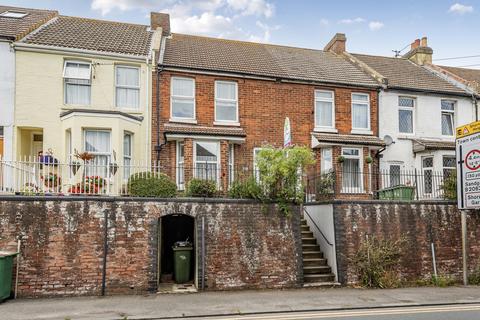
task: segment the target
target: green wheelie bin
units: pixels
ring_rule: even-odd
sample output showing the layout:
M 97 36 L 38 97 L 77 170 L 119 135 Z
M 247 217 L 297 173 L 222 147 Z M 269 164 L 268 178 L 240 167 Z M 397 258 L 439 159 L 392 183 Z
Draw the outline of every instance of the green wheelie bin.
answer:
M 192 252 L 193 248 L 190 242 L 178 242 L 172 247 L 174 255 L 174 275 L 176 283 L 181 284 L 188 282 L 190 280 L 191 260 Z
M 10 297 L 12 284 L 13 260 L 17 253 L 15 252 L 10 252 L 0 251 L 0 302 Z

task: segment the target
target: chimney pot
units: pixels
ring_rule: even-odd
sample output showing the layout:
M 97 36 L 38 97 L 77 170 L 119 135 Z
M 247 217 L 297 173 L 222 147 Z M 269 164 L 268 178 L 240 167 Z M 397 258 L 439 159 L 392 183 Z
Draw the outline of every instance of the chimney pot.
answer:
M 163 28 L 162 29 L 162 35 L 166 36 L 170 35 L 170 17 L 168 13 L 151 12 L 151 27 L 152 31 L 154 31 L 159 27 Z
M 422 37 L 421 42 L 421 47 L 428 47 L 427 41 L 427 37 Z
M 341 54 L 345 52 L 346 50 L 346 37 L 344 33 L 336 33 L 335 35 L 325 47 L 324 50 L 333 52 L 337 54 Z
M 416 39 L 413 43 L 412 41 L 411 48 L 411 50 L 413 50 L 419 47 L 420 45 L 420 39 Z

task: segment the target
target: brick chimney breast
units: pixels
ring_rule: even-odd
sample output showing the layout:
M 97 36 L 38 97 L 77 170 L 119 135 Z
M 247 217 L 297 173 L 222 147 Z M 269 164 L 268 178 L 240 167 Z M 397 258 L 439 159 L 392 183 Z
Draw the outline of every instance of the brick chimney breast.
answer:
M 327 51 L 333 52 L 337 54 L 341 54 L 345 52 L 346 50 L 346 41 L 347 39 L 344 33 L 336 33 L 335 35 L 325 47 L 324 50 Z
M 151 24 L 150 26 L 153 32 L 155 30 L 159 27 L 162 28 L 162 36 L 166 36 L 170 35 L 170 17 L 168 13 L 151 12 Z
M 432 48 L 428 47 L 427 37 L 422 37 L 422 39 L 417 39 L 413 42 L 412 42 L 410 51 L 406 53 L 403 57 L 408 59 L 419 65 L 432 64 L 432 60 L 433 52 Z

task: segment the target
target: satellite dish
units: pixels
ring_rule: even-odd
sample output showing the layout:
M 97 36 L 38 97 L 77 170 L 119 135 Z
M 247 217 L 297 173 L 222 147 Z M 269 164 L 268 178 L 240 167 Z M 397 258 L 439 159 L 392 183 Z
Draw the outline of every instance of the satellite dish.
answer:
M 390 146 L 391 144 L 395 143 L 393 139 L 390 135 L 385 135 L 383 139 L 385 143 L 386 146 Z

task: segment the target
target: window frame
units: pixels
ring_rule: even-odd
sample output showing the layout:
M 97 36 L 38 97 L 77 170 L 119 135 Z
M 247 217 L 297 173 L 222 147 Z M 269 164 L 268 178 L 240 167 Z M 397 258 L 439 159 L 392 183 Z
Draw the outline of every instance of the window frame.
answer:
M 176 141 L 176 179 L 176 183 L 178 190 L 184 190 L 185 188 L 185 142 L 183 141 Z M 180 162 L 181 148 L 183 148 L 183 152 L 184 154 L 182 162 L 181 160 Z M 180 176 L 180 171 L 183 170 L 183 175 L 182 173 L 183 178 L 183 182 L 181 181 Z
M 441 99 L 441 135 L 445 137 L 453 137 L 455 134 L 455 118 L 457 107 L 457 102 L 456 100 L 446 99 Z M 442 119 L 444 114 L 448 114 L 451 118 L 452 132 L 452 134 L 444 134 L 443 129 L 443 119 Z M 444 110 L 443 107 L 443 101 L 453 102 L 453 111 L 451 110 Z
M 228 146 L 228 172 L 229 176 L 228 177 L 229 186 L 230 188 L 235 180 L 235 167 L 234 163 L 235 155 L 235 144 L 231 143 Z
M 433 178 L 434 172 L 434 165 L 435 165 L 434 161 L 435 159 L 433 155 L 427 155 L 421 157 L 421 167 L 423 179 L 423 193 L 426 195 L 432 195 L 434 191 L 434 176 Z M 431 191 L 427 192 L 427 184 L 426 171 L 430 171 L 430 190 Z M 424 165 L 424 161 L 428 159 L 431 159 L 432 165 L 430 166 L 426 166 Z
M 76 60 L 65 60 L 62 75 L 63 81 L 64 99 L 63 101 L 64 105 L 71 106 L 91 106 L 92 104 L 92 100 L 91 102 L 92 96 L 92 64 L 91 62 Z M 86 80 L 88 79 L 78 78 L 74 78 L 66 77 L 65 72 L 66 74 L 67 64 L 69 63 L 73 63 L 81 65 L 88 65 L 89 67 L 89 84 L 76 84 L 74 85 L 83 86 L 88 86 L 90 90 L 89 91 L 89 96 L 88 103 L 86 104 L 77 104 L 67 103 L 67 79 Z
M 336 129 L 336 125 L 335 120 L 336 120 L 335 113 L 336 109 L 335 102 L 335 91 L 333 90 L 329 90 L 317 89 L 315 90 L 314 91 L 314 130 L 319 131 L 333 131 Z M 318 124 L 317 123 L 317 102 L 331 102 L 332 106 L 332 117 L 331 121 L 332 125 L 330 126 L 322 126 Z M 317 100 L 317 92 L 330 93 L 332 94 L 332 98 L 318 98 Z
M 94 155 L 107 156 L 107 163 L 104 165 L 98 165 L 100 164 L 94 162 L 93 164 L 85 165 L 85 171 L 88 166 L 93 166 L 94 170 L 98 170 L 98 166 L 103 167 L 104 166 L 107 173 L 110 173 L 109 168 L 110 163 L 112 163 L 113 153 L 113 148 L 112 141 L 113 137 L 112 134 L 112 130 L 108 129 L 85 128 L 83 128 L 83 151 Z M 87 141 L 86 140 L 86 136 L 88 131 L 97 132 L 108 132 L 109 134 L 109 145 L 110 149 L 109 153 L 105 152 L 97 152 L 87 151 L 86 145 Z M 106 176 L 102 178 L 108 179 L 109 177 L 110 176 Z M 101 175 L 99 174 L 94 174 L 97 175 Z M 85 173 L 86 175 L 86 170 Z
M 173 76 L 170 79 L 170 121 L 177 122 L 197 123 L 196 118 L 196 80 L 197 79 L 189 77 Z M 173 103 L 174 97 L 176 97 L 180 99 L 193 99 L 193 118 L 175 117 L 173 114 Z M 193 97 L 181 96 L 174 96 L 173 93 L 173 84 L 176 79 L 184 80 L 188 80 L 193 82 Z
M 221 161 L 220 156 L 221 158 L 220 142 L 218 141 L 206 140 L 194 140 L 193 143 L 193 166 L 194 168 L 193 173 L 193 177 L 201 179 L 201 177 L 199 178 L 197 174 L 197 144 L 200 143 L 208 143 L 215 144 L 216 146 L 216 152 L 217 150 L 216 156 L 217 160 L 216 161 L 216 180 L 208 180 L 211 181 L 215 181 L 218 187 L 220 185 L 221 167 Z M 213 161 L 206 161 L 204 162 L 200 162 L 203 163 L 214 163 Z
M 124 173 L 123 171 L 124 176 L 124 180 L 128 180 L 131 174 L 133 155 L 133 138 L 134 134 L 133 133 L 128 131 L 124 131 L 123 136 L 123 159 Z M 129 155 L 126 154 L 125 145 L 125 139 L 128 136 L 130 140 L 129 146 L 130 148 L 129 153 Z M 129 165 L 126 164 L 126 159 L 130 160 L 129 161 Z
M 456 171 L 457 168 L 456 157 L 455 155 L 443 154 L 442 157 L 442 173 L 443 179 L 448 178 L 449 176 L 445 174 L 445 170 L 454 171 Z M 447 167 L 449 166 L 445 166 L 445 158 L 449 158 L 453 159 L 453 166 Z
M 136 111 L 141 110 L 141 76 L 140 67 L 136 66 L 125 65 L 121 64 L 117 64 L 116 66 L 115 64 L 114 83 L 115 91 L 114 93 L 115 107 L 119 109 L 126 110 L 134 110 Z M 122 107 L 118 106 L 117 90 L 118 88 L 129 89 L 138 91 L 138 106 L 136 107 Z M 138 74 L 138 86 L 136 87 L 125 85 L 119 85 L 117 82 L 117 73 L 119 68 L 130 69 L 136 69 Z
M 416 130 L 415 121 L 415 110 L 417 106 L 417 101 L 415 97 L 407 96 L 398 96 L 398 129 L 398 133 L 402 135 L 415 135 L 415 128 Z M 404 132 L 400 130 L 400 111 L 402 110 L 407 111 L 411 111 L 412 113 L 412 132 Z M 402 98 L 407 99 L 411 99 L 413 102 L 413 107 L 410 107 L 400 106 L 400 102 L 399 100 Z
M 371 106 L 370 95 L 369 93 L 359 92 L 352 92 L 351 95 L 351 119 L 352 133 L 370 133 L 371 135 Z M 353 114 L 354 104 L 362 104 L 367 105 L 367 128 L 362 128 L 354 127 L 354 119 Z M 354 95 L 360 95 L 365 96 L 367 97 L 367 101 L 358 100 L 354 100 Z
M 22 19 L 28 15 L 28 13 L 27 12 L 11 10 L 8 10 L 1 13 L 0 12 L 0 17 L 16 19 Z
M 215 80 L 214 85 L 214 124 L 227 125 L 238 125 L 239 123 L 239 107 L 238 86 L 238 82 L 234 81 L 222 80 Z M 233 121 L 229 120 L 219 120 L 217 116 L 217 100 L 228 102 L 235 102 L 236 110 L 236 120 Z M 235 86 L 235 92 L 236 98 L 235 100 L 223 99 L 217 98 L 217 83 L 234 84 Z
M 326 148 L 321 148 L 321 157 L 320 170 L 321 174 L 326 174 L 333 171 L 334 167 L 333 154 L 333 148 L 331 147 L 324 147 Z M 327 169 L 325 169 L 325 152 L 326 154 L 328 150 L 330 154 L 330 167 L 327 171 Z

